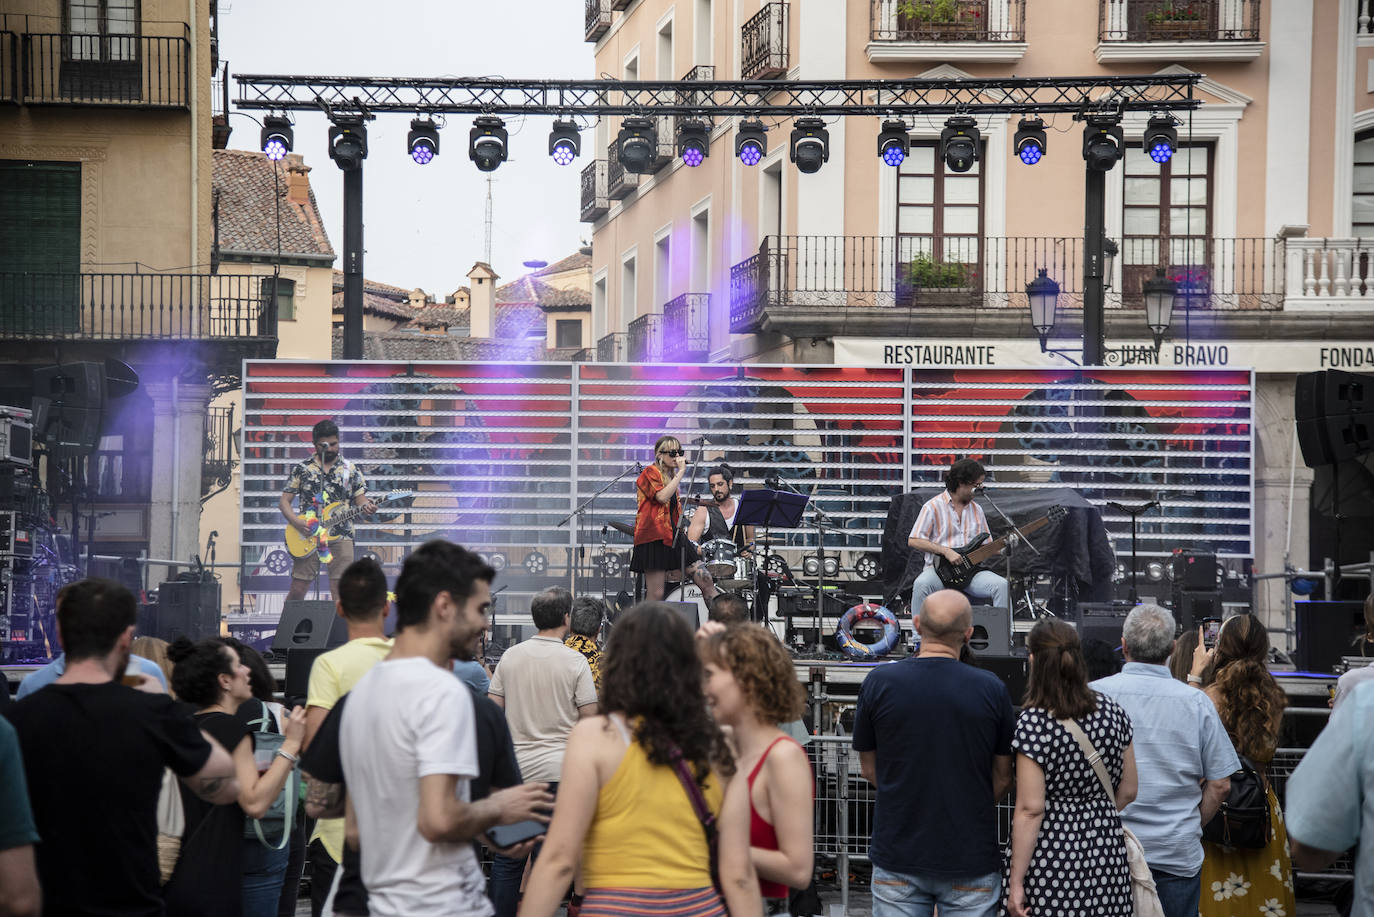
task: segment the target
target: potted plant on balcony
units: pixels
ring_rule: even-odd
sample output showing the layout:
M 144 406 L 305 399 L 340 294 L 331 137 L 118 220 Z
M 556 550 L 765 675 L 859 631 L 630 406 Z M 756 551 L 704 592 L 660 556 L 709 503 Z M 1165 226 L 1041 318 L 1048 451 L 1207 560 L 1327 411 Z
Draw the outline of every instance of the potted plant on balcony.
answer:
M 937 304 L 966 300 L 973 281 L 973 265 L 954 261 L 948 262 L 936 261 L 928 254 L 917 254 L 912 260 L 904 265 L 899 265 L 894 290 L 896 306 L 909 306 L 918 300 Z
M 1176 2 L 1172 0 L 1166 0 L 1160 6 L 1146 12 L 1143 17 L 1147 38 L 1158 39 L 1193 40 L 1204 37 L 1208 31 L 1210 4 L 1202 2 Z
M 901 39 L 923 41 L 976 40 L 986 35 L 985 0 L 901 0 L 897 5 L 897 30 Z

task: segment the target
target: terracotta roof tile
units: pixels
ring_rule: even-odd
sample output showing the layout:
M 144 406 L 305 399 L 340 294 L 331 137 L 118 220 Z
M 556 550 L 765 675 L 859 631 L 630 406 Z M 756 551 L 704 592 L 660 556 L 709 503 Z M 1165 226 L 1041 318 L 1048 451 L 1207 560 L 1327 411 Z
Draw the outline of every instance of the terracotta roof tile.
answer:
M 236 150 L 213 150 L 212 186 L 219 196 L 219 234 L 221 250 L 226 253 L 249 252 L 274 252 L 278 250 L 276 214 L 277 200 L 280 201 L 281 228 L 280 249 L 283 255 L 335 255 L 322 222 L 312 189 L 307 205 L 291 202 L 287 192 L 288 178 L 286 163 L 273 164 L 260 152 Z
M 589 270 L 593 261 L 590 252 L 579 251 L 535 272 L 533 276 L 543 276 L 567 272 L 575 270 Z

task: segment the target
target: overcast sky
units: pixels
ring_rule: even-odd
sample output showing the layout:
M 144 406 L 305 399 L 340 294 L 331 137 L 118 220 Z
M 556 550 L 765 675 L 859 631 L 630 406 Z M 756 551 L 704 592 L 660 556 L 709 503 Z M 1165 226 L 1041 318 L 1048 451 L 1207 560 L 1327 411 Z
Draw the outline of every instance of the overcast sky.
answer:
M 233 73 L 350 76 L 500 76 L 510 78 L 588 78 L 594 75 L 591 45 L 584 41 L 583 4 L 574 0 L 532 0 L 490 3 L 473 0 L 327 0 L 225 0 L 220 4 L 221 55 Z M 470 116 L 451 116 L 441 134 L 440 156 L 424 167 L 414 164 L 404 150 L 410 117 L 383 113 L 368 125 L 369 155 L 364 169 L 365 275 L 370 279 L 444 295 L 467 283 L 465 274 L 483 255 L 486 178 L 467 157 Z M 568 167 L 555 166 L 546 154 L 551 117 L 508 118 L 511 158 L 494 172 L 492 259 L 504 282 L 525 273 L 524 260 L 554 261 L 574 252 L 591 227 L 579 222 L 579 172 L 588 161 L 591 131 L 584 132 L 583 155 Z M 295 151 L 304 155 L 327 232 L 336 252 L 342 254 L 342 175 L 328 157 L 324 114 L 295 113 Z M 257 149 L 259 126 L 245 117 L 233 114 L 231 148 Z M 239 87 L 231 81 L 231 109 Z

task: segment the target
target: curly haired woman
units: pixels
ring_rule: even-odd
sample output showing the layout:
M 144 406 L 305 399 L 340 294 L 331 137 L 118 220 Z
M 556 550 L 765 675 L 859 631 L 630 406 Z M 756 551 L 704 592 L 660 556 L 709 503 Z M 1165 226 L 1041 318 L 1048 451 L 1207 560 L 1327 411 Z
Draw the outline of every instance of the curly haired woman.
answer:
M 749 800 L 745 781 L 728 779 L 736 770 L 723 736 L 708 711 L 702 688 L 702 668 L 690 629 L 670 605 L 648 601 L 631 609 L 618 621 L 603 654 L 601 708 L 606 714 L 583 719 L 573 729 L 567 743 L 558 800 L 543 849 L 531 875 L 521 910 L 522 917 L 553 917 L 579 865 L 586 890 L 580 917 L 626 917 L 667 914 L 683 917 L 719 917 L 762 913 L 757 881 L 749 856 Z M 672 761 L 680 754 L 709 808 L 717 815 L 719 880 L 724 899 L 713 889 L 706 833 Z
M 788 899 L 790 888 L 807 888 L 813 876 L 813 778 L 806 752 L 778 726 L 800 719 L 806 699 L 788 652 L 768 630 L 751 623 L 739 623 L 715 630 L 698 641 L 706 678 L 705 693 L 719 724 L 731 727 L 739 770 L 748 774 L 750 805 L 750 855 L 759 880 L 761 894 L 768 899 Z
M 1198 678 L 1215 706 L 1238 754 L 1250 759 L 1263 774 L 1276 750 L 1286 696 L 1266 669 L 1270 641 L 1262 623 L 1252 614 L 1239 614 L 1224 620 L 1213 651 L 1199 645 L 1190 679 Z M 1203 840 L 1205 858 L 1201 876 L 1201 915 L 1273 917 L 1295 913 L 1291 858 L 1282 813 L 1271 784 L 1266 781 L 1272 831 L 1269 842 L 1263 849 L 1231 848 Z

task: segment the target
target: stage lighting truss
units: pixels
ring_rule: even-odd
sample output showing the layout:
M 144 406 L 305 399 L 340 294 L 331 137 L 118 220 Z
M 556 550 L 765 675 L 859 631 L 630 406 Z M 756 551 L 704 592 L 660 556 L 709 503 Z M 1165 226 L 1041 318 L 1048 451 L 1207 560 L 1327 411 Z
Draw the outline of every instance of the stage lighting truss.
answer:
M 270 161 L 280 161 L 292 150 L 294 136 L 290 120 L 284 116 L 267 115 L 264 119 L 260 135 L 262 150 Z
M 709 156 L 710 138 L 709 132 L 704 122 L 696 119 L 686 119 L 679 124 L 677 130 L 677 151 L 684 164 L 689 167 L 696 167 L 701 165 L 705 158 Z
M 432 161 L 439 152 L 439 141 L 438 128 L 433 120 L 420 118 L 415 118 L 410 123 L 410 130 L 407 136 L 407 148 L 408 154 L 414 162 L 420 165 L 425 165 Z
M 735 154 L 742 164 L 749 166 L 756 166 L 763 159 L 767 152 L 766 126 L 759 119 L 745 119 L 738 125 L 735 142 Z
M 980 158 L 980 145 L 981 135 L 975 118 L 961 115 L 948 118 L 941 133 L 940 144 L 941 156 L 947 166 L 952 172 L 967 173 Z
M 1014 139 L 1014 152 L 1025 165 L 1036 165 L 1045 154 L 1047 147 L 1047 137 L 1043 120 L 1037 118 L 1023 118 L 1019 122 Z
M 616 140 L 616 155 L 625 171 L 636 174 L 646 174 L 650 172 L 657 152 L 657 133 L 652 119 L 643 117 L 625 117 Z
M 1153 116 L 1149 119 L 1142 143 L 1143 149 L 1154 162 L 1162 165 L 1171 159 L 1177 148 L 1177 133 L 1173 117 L 1166 114 Z
M 885 120 L 878 136 L 877 146 L 878 154 L 884 164 L 893 167 L 901 166 L 909 152 L 910 143 L 908 131 L 904 122 L 900 120 Z
M 366 128 L 362 118 L 347 118 L 339 117 L 331 126 L 328 133 L 329 156 L 341 170 L 348 171 L 360 169 L 368 154 Z
M 508 136 L 503 119 L 492 116 L 482 116 L 475 119 L 470 134 L 469 156 L 481 172 L 492 172 L 507 160 Z
M 571 164 L 580 154 L 580 132 L 573 121 L 556 120 L 550 133 L 548 151 L 550 156 L 557 165 L 564 166 Z
M 1089 170 L 1106 172 L 1111 170 L 1124 154 L 1124 138 L 1119 115 L 1092 115 L 1087 117 L 1083 140 L 1083 157 Z
M 799 117 L 794 122 L 794 128 L 791 133 L 789 148 L 789 157 L 801 173 L 810 174 L 817 172 L 829 158 L 828 134 L 824 120 L 818 117 Z
M 527 573 L 537 576 L 546 573 L 549 566 L 548 559 L 542 552 L 534 551 L 527 554 L 523 561 L 523 565 Z

